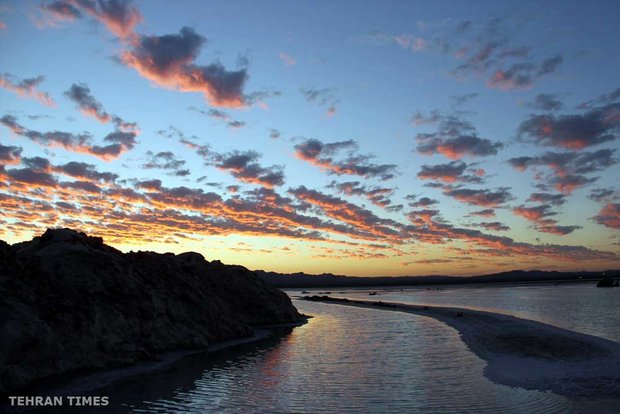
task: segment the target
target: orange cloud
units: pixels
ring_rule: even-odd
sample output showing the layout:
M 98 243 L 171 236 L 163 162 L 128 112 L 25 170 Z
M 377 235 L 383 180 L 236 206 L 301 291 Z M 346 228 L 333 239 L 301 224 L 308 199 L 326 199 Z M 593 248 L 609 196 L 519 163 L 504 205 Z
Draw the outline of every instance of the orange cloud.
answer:
M 608 203 L 601 209 L 597 215 L 593 217 L 594 221 L 603 226 L 613 229 L 620 229 L 620 203 Z
M 159 86 L 181 91 L 202 93 L 212 106 L 237 108 L 245 106 L 245 98 L 242 92 L 243 87 L 248 76 L 245 69 L 234 71 L 228 71 L 219 62 L 204 66 L 196 65 L 194 61 L 204 41 L 203 37 L 194 32 L 191 28 L 185 27 L 180 30 L 179 34 L 174 34 L 159 36 L 139 36 L 132 50 L 123 52 L 121 56 L 121 61 L 134 69 L 141 75 Z
M 21 81 L 16 83 L 11 80 L 12 76 L 8 74 L 0 75 L 0 87 L 4 88 L 20 96 L 33 98 L 48 106 L 56 106 L 55 102 L 49 94 L 38 90 L 38 85 L 44 81 L 44 77 L 40 76 L 33 78 L 24 79 Z

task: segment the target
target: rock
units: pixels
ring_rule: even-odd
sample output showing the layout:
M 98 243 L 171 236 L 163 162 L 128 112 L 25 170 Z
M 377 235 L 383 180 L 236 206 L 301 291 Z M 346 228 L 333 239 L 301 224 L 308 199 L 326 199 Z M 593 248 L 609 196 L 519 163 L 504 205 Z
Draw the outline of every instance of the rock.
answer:
M 618 285 L 617 281 L 615 284 L 613 278 L 609 277 L 605 277 L 597 283 L 597 287 L 613 287 L 618 286 Z
M 208 262 L 199 253 L 161 254 L 150 252 L 133 252 L 126 254 L 104 244 L 102 239 L 67 229 L 47 230 L 42 236 L 11 246 L 0 240 L 0 393 L 19 390 L 47 377 L 76 371 L 116 367 L 155 357 L 160 353 L 173 350 L 206 348 L 210 342 L 250 336 L 256 325 L 296 322 L 302 319 L 285 293 L 268 285 L 252 272 L 241 266 L 227 266 L 218 261 Z

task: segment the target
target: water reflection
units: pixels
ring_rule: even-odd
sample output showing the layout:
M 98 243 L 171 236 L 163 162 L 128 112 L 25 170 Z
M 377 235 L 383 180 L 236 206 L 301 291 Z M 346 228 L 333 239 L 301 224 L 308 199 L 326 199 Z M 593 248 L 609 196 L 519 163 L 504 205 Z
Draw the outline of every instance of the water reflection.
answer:
M 299 311 L 316 316 L 306 324 L 259 343 L 213 354 L 190 357 L 164 372 L 126 380 L 99 392 L 109 396 L 112 404 L 108 412 L 163 413 L 202 413 L 206 412 L 243 413 L 325 413 L 362 412 L 366 413 L 469 412 L 537 413 L 556 412 L 613 412 L 619 401 L 572 401 L 554 394 L 510 388 L 492 383 L 483 376 L 484 362 L 468 351 L 455 330 L 433 319 L 397 312 L 295 301 Z

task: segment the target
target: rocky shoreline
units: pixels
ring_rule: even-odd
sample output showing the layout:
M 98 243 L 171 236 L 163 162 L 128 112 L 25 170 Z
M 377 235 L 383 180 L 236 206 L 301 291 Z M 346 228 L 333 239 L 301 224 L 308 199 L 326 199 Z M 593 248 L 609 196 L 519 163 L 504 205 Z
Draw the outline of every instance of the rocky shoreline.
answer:
M 170 351 L 204 350 L 217 342 L 253 337 L 257 326 L 297 323 L 303 320 L 285 293 L 268 285 L 252 272 L 241 266 L 227 266 L 218 261 L 208 262 L 199 253 L 161 254 L 150 252 L 133 252 L 125 254 L 103 243 L 102 239 L 67 229 L 51 229 L 31 241 L 10 245 L 0 242 L 0 395 L 22 390 L 59 375 L 104 370 L 128 366 L 140 362 L 157 360 Z

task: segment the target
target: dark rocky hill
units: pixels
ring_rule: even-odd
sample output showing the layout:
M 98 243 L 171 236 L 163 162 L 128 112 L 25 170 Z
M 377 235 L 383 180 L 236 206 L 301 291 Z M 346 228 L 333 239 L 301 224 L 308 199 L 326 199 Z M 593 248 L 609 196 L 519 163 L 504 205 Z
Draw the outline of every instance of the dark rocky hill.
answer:
M 123 253 L 103 243 L 102 239 L 67 229 L 54 229 L 31 241 L 11 245 L 0 240 L 0 394 L 30 386 L 34 381 L 58 374 L 115 367 L 153 358 L 160 353 L 171 350 L 206 348 L 210 342 L 250 336 L 254 326 L 294 322 L 301 318 L 286 294 L 267 284 L 254 273 L 241 266 L 227 266 L 218 261 L 208 262 L 198 253 L 158 254 L 150 252 Z

